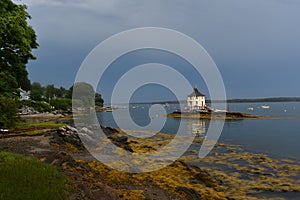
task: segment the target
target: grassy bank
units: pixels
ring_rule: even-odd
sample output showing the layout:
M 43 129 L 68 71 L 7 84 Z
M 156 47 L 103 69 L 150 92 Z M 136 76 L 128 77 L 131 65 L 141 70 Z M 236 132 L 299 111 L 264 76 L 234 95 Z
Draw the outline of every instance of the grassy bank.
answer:
M 46 122 L 41 122 L 27 123 L 23 122 L 17 123 L 16 127 L 13 131 L 13 132 L 28 135 L 37 135 L 46 133 L 49 129 L 54 129 L 63 126 L 67 125 L 64 123 L 53 121 L 48 121 Z
M 49 165 L 43 163 L 36 159 L 29 158 L 16 154 L 5 152 L 0 152 L 0 199 L 6 200 L 21 199 L 64 199 L 67 191 L 68 178 L 59 172 L 56 168 Z
M 21 134 L 26 135 L 36 135 L 43 134 L 47 133 L 50 129 L 56 129 L 63 126 L 68 125 L 64 122 L 70 121 L 72 119 L 70 115 L 64 116 L 49 114 L 41 113 L 42 114 L 25 115 L 21 115 L 22 121 L 17 122 L 14 128 L 9 131 L 11 133 Z

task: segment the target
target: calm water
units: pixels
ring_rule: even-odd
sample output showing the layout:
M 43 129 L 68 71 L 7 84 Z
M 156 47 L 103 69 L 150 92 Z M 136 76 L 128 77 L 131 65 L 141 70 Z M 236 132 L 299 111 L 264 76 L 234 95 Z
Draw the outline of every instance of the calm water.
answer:
M 275 117 L 277 119 L 255 119 L 233 120 L 226 120 L 219 142 L 241 145 L 247 151 L 258 153 L 265 153 L 273 157 L 288 158 L 300 160 L 300 102 L 295 103 L 284 102 L 282 103 L 267 103 L 271 107 L 268 109 L 262 109 L 261 106 L 265 103 L 237 103 L 229 104 L 230 111 L 236 111 L 253 114 Z M 134 105 L 132 104 L 123 109 L 113 111 L 120 120 L 125 120 L 129 117 L 125 114 L 129 109 L 132 120 L 137 124 L 141 126 L 145 126 L 149 124 L 151 120 L 148 114 L 149 109 L 151 105 L 147 104 L 140 104 Z M 183 130 L 192 134 L 203 135 L 209 126 L 210 120 L 186 119 L 182 119 L 183 126 Z M 100 124 L 113 127 L 118 127 L 113 117 L 112 112 L 100 112 L 102 113 L 97 113 Z M 176 133 L 181 119 L 168 118 L 161 132 L 173 134 Z M 179 105 L 175 104 L 171 104 L 166 108 L 167 114 L 179 108 Z M 164 116 L 160 114 L 152 116 L 159 120 L 163 120 Z M 119 128 L 129 129 L 133 129 L 129 124 Z M 254 110 L 248 110 L 249 106 Z

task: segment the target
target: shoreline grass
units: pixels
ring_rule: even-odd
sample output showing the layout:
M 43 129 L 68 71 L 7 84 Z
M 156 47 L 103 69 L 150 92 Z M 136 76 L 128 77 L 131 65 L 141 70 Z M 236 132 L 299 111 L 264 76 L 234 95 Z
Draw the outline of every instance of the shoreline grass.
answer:
M 20 122 L 18 123 L 13 131 L 21 134 L 28 135 L 35 135 L 44 134 L 46 133 L 45 130 L 50 129 L 54 129 L 67 125 L 67 124 L 59 122 L 53 121 L 48 121 L 46 122 L 36 122 L 32 123 L 26 122 Z
M 0 152 L 0 199 L 6 200 L 21 199 L 51 199 L 55 200 L 64 199 L 68 190 L 69 190 L 68 185 L 70 181 L 66 176 L 61 173 L 54 167 L 46 164 L 36 159 L 27 157 L 17 154 L 5 152 Z
M 23 122 L 17 123 L 16 129 L 21 129 L 38 128 L 58 128 L 62 126 L 63 126 L 67 125 L 64 123 L 57 123 L 54 121 L 48 121 L 46 122 L 37 122 L 33 123 Z

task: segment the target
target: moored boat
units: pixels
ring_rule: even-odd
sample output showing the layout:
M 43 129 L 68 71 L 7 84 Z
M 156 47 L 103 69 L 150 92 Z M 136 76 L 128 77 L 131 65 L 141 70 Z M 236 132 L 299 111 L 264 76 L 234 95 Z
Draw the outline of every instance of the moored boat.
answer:
M 260 107 L 263 109 L 269 109 L 270 107 L 271 106 L 265 104 Z

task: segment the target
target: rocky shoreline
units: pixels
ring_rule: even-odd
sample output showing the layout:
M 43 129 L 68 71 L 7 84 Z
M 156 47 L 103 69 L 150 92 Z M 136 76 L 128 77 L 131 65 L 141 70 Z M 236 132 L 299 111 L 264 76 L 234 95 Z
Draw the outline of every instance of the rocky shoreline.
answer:
M 198 159 L 197 150 L 202 141 L 202 138 L 195 138 L 191 148 L 179 159 L 168 166 L 152 172 L 138 174 L 121 172 L 110 168 L 93 158 L 81 142 L 81 136 L 87 137 L 93 133 L 93 127 L 84 127 L 79 130 L 70 126 L 65 126 L 59 128 L 48 130 L 46 134 L 33 136 L 17 136 L 0 138 L 0 151 L 8 151 L 38 158 L 41 161 L 57 167 L 72 180 L 73 193 L 69 195 L 69 199 L 235 199 L 286 198 L 291 197 L 296 198 L 300 197 L 300 183 L 299 179 L 300 165 L 290 160 L 274 160 L 263 154 L 253 154 L 244 151 L 237 146 L 218 143 L 213 151 L 205 159 Z M 154 151 L 169 143 L 173 137 L 168 134 L 160 133 L 155 137 L 146 140 L 128 136 L 123 130 L 106 127 L 102 127 L 109 140 L 122 149 L 135 153 L 142 153 Z

